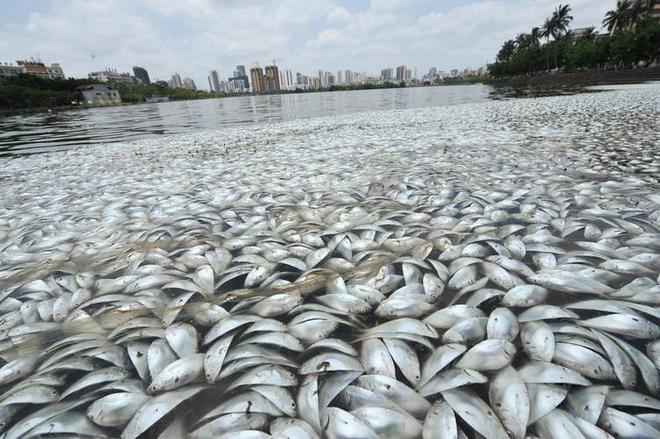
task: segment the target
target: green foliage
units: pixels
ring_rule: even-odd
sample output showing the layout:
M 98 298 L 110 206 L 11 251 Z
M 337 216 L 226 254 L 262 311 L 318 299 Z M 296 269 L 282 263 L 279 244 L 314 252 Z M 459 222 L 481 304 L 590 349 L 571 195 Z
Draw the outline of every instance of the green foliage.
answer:
M 309 92 L 328 91 L 340 91 L 361 90 L 380 89 L 397 88 L 402 87 L 401 83 L 395 83 L 388 81 L 381 83 L 367 83 L 361 84 L 339 85 L 333 85 L 325 89 L 315 90 L 309 90 Z M 307 92 L 297 88 L 294 92 Z M 405 82 L 401 81 L 404 83 L 403 87 L 405 87 Z
M 488 78 L 476 75 L 478 76 L 471 76 L 466 78 L 460 77 L 447 77 L 438 82 L 439 85 L 465 85 L 479 83 L 484 81 Z
M 22 109 L 38 107 L 50 107 L 70 105 L 72 101 L 78 101 L 81 96 L 76 87 L 93 83 L 86 79 L 58 79 L 54 80 L 30 75 L 21 74 L 16 76 L 5 79 L 0 85 L 0 108 L 7 109 Z
M 529 39 L 519 36 L 518 42 L 512 50 L 511 46 L 512 40 L 505 42 L 497 58 L 496 62 L 488 66 L 489 72 L 493 77 L 503 77 L 530 74 L 556 68 L 567 70 L 592 69 L 602 67 L 630 67 L 639 63 L 650 63 L 660 58 L 660 20 L 650 17 L 637 21 L 635 25 L 628 28 L 619 28 L 613 33 L 596 37 L 590 33 L 581 38 L 576 39 L 570 38 L 570 33 L 559 36 L 549 42 L 550 34 L 546 34 L 547 42 L 541 45 L 529 44 Z M 521 45 L 521 41 L 527 44 Z
M 22 74 L 5 79 L 0 85 L 0 109 L 15 109 L 19 110 L 33 108 L 47 108 L 71 105 L 71 102 L 82 100 L 82 96 L 77 87 L 93 84 L 98 82 L 87 79 L 55 79 L 42 78 L 32 75 Z M 168 96 L 170 100 L 199 99 L 219 97 L 224 96 L 224 94 L 213 93 L 183 89 L 170 89 L 159 84 L 141 85 L 112 84 L 108 85 L 118 88 L 123 102 L 135 103 L 144 102 L 146 97 L 153 96 Z
M 144 102 L 147 97 L 156 96 L 167 96 L 171 100 L 179 100 L 202 99 L 221 97 L 225 95 L 222 93 L 214 93 L 201 90 L 191 90 L 180 88 L 170 88 L 157 84 L 134 84 L 130 85 L 124 84 L 116 84 L 123 102 L 128 102 L 135 103 Z

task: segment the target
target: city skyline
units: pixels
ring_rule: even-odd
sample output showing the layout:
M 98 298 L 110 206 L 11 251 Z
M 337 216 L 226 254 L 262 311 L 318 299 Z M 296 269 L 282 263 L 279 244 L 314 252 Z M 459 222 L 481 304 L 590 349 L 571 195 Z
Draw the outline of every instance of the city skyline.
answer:
M 413 70 L 405 65 L 381 69 L 381 74 L 355 71 L 348 69 L 335 72 L 320 70 L 316 73 L 306 74 L 286 68 L 281 68 L 274 64 L 262 67 L 257 64 L 248 70 L 244 65 L 236 65 L 231 77 L 223 78 L 216 69 L 210 70 L 207 75 L 208 91 L 229 94 L 252 92 L 257 94 L 285 91 L 324 89 L 334 86 L 359 85 L 368 83 L 397 82 L 404 82 L 409 85 L 415 85 L 422 82 L 437 83 L 438 79 L 483 75 L 486 71 L 486 66 L 482 66 L 477 69 L 466 68 L 443 71 L 433 67 L 418 77 L 416 67 L 414 77 Z M 88 73 L 85 77 L 103 83 L 145 84 L 158 83 L 173 88 L 186 88 L 192 90 L 207 90 L 204 86 L 199 87 L 193 78 L 175 72 L 166 79 L 156 78 L 151 79 L 147 68 L 133 65 L 133 74 L 110 67 Z M 71 76 L 64 73 L 60 63 L 54 63 L 49 67 L 40 59 L 32 58 L 28 60 L 18 60 L 15 64 L 0 60 L 0 78 L 21 73 L 29 73 L 39 76 L 64 79 Z
M 69 76 L 85 77 L 87 73 L 111 67 L 129 73 L 133 65 L 144 66 L 153 78 L 168 80 L 174 72 L 192 78 L 199 88 L 206 88 L 208 72 L 215 69 L 226 80 L 234 65 L 245 65 L 249 70 L 257 60 L 261 66 L 269 65 L 273 59 L 279 59 L 278 66 L 312 76 L 313 68 L 334 72 L 347 69 L 372 74 L 404 64 L 421 75 L 433 66 L 441 70 L 477 68 L 493 60 L 501 41 L 506 37 L 527 30 L 557 5 L 557 0 L 453 0 L 438 2 L 427 0 L 356 0 L 319 0 L 312 9 L 292 0 L 237 1 L 215 2 L 208 0 L 119 0 L 111 3 L 94 0 L 76 0 L 46 1 L 26 0 L 6 6 L 0 19 L 0 51 L 4 62 L 34 56 L 49 63 L 60 62 Z M 573 27 L 599 25 L 605 11 L 616 5 L 614 0 L 576 0 L 571 2 L 575 19 Z

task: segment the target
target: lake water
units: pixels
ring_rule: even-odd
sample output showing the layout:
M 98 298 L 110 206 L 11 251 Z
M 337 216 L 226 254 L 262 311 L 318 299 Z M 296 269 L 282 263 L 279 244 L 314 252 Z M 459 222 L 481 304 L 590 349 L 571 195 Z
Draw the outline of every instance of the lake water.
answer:
M 417 108 L 462 104 L 518 96 L 497 90 L 485 85 L 369 90 L 261 96 L 250 96 L 191 101 L 185 101 L 117 107 L 94 108 L 0 118 L 0 156 L 46 152 L 67 149 L 72 146 L 103 143 L 140 138 L 163 134 L 173 134 L 243 124 L 250 124 L 378 110 Z

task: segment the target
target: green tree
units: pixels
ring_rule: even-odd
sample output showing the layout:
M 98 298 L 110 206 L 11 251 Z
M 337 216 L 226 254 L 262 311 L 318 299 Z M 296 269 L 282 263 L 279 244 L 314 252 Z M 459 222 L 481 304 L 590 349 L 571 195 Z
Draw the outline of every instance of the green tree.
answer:
M 550 20 L 553 25 L 551 29 L 551 33 L 555 41 L 554 48 L 555 68 L 559 68 L 558 61 L 558 52 L 561 47 L 559 43 L 560 38 L 566 34 L 571 21 L 573 20 L 573 16 L 569 15 L 571 10 L 570 6 L 560 4 L 555 10 Z
M 545 43 L 546 53 L 546 70 L 549 70 L 549 41 L 550 37 L 554 34 L 555 30 L 555 24 L 551 18 L 547 18 L 542 27 L 541 33 L 541 37 L 546 39 L 546 45 Z
M 569 7 L 560 5 L 552 16 L 538 33 L 538 37 L 545 38 L 545 43 L 541 45 L 535 44 L 534 32 L 527 34 L 519 34 L 516 39 L 505 42 L 499 52 L 495 63 L 489 65 L 489 73 L 495 77 L 522 75 L 526 73 L 548 70 L 550 50 L 554 53 L 555 67 L 572 70 L 586 68 L 597 68 L 605 64 L 628 67 L 660 61 L 660 20 L 645 13 L 642 19 L 637 20 L 635 25 L 626 27 L 612 22 L 615 11 L 610 11 L 605 21 L 613 26 L 614 31 L 608 35 L 596 35 L 592 27 L 579 39 L 566 34 L 571 19 Z
M 571 11 L 571 7 L 568 5 L 562 5 L 560 4 L 553 13 L 551 20 L 554 24 L 553 29 L 553 38 L 557 39 L 563 35 L 565 35 L 568 30 L 570 23 L 573 19 L 573 16 L 569 15 Z
M 510 60 L 515 52 L 516 48 L 516 43 L 512 40 L 508 40 L 503 43 L 502 47 L 497 55 L 497 61 L 503 61 Z
M 533 27 L 529 35 L 531 44 L 533 46 L 537 46 L 539 43 L 542 36 L 542 32 L 540 28 L 538 27 Z
M 634 0 L 630 6 L 628 13 L 628 19 L 630 28 L 635 28 L 644 17 L 646 14 L 648 5 L 645 0 Z
M 603 27 L 607 28 L 608 32 L 615 32 L 626 29 L 629 27 L 630 22 L 629 11 L 631 4 L 631 0 L 618 0 L 617 3 L 616 8 L 607 12 L 603 21 Z

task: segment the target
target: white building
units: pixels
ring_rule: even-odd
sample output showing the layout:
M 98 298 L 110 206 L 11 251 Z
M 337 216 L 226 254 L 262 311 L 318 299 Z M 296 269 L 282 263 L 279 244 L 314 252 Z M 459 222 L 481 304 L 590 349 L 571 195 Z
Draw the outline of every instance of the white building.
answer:
M 227 92 L 231 94 L 242 93 L 248 92 L 250 90 L 245 87 L 245 83 L 242 79 L 234 78 L 230 78 L 226 83 Z
M 8 78 L 11 77 L 16 76 L 22 73 L 23 73 L 23 71 L 22 67 L 9 64 L 5 63 L 6 64 L 0 64 L 0 79 Z
M 170 88 L 183 88 L 183 82 L 179 74 L 175 73 L 176 74 L 173 74 L 168 84 Z
M 185 77 L 183 80 L 183 88 L 185 88 L 191 90 L 197 90 L 197 88 L 193 79 L 188 77 Z
M 102 71 L 91 72 L 88 74 L 88 78 L 96 81 L 105 83 L 109 82 L 130 84 L 134 84 L 136 81 L 134 77 L 128 73 L 121 73 L 114 69 L 107 68 Z
M 353 75 L 351 71 L 352 70 L 345 70 L 344 73 L 344 82 L 347 84 L 351 84 L 354 82 Z
M 279 69 L 279 75 L 280 89 L 285 90 L 295 90 L 295 85 L 294 78 L 291 69 Z
M 100 106 L 107 105 L 115 105 L 121 103 L 121 98 L 118 90 L 105 84 L 95 84 L 91 85 L 79 86 L 78 89 L 81 93 L 85 102 L 89 105 L 96 105 Z
M 49 78 L 54 79 L 65 79 L 65 76 L 62 68 L 60 64 L 58 63 L 54 63 L 50 65 L 52 66 L 46 66 Z

